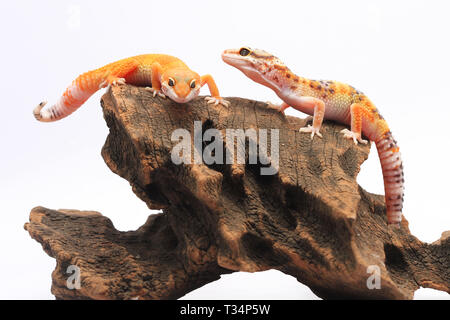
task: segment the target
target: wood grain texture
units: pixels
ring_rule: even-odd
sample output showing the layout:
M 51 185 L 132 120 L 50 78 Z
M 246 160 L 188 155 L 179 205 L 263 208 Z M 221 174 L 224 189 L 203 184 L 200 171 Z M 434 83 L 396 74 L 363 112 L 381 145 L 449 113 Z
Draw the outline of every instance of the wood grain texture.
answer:
M 366 192 L 356 182 L 357 175 L 370 150 L 370 146 L 357 146 L 342 137 L 343 126 L 325 121 L 322 131 L 323 139 L 315 138 L 312 142 L 309 135 L 297 132 L 309 120 L 282 115 L 267 107 L 265 103 L 239 98 L 229 98 L 230 107 L 208 105 L 201 96 L 188 104 L 180 105 L 167 99 L 155 98 L 142 88 L 126 85 L 111 88 L 102 98 L 103 112 L 110 132 L 101 154 L 111 170 L 130 182 L 133 192 L 152 209 L 160 209 L 161 213 L 150 215 L 146 223 L 136 231 L 122 232 L 116 230 L 110 220 L 98 213 L 72 210 L 52 210 L 40 207 L 34 208 L 25 227 L 32 237 L 41 243 L 46 252 L 58 261 L 53 277 L 52 293 L 59 299 L 176 299 L 205 284 L 218 279 L 220 275 L 237 271 L 253 272 L 276 269 L 293 276 L 319 296 L 326 299 L 411 299 L 415 290 L 422 286 L 450 292 L 450 232 L 443 233 L 441 239 L 431 244 L 423 243 L 410 234 L 407 221 L 403 218 L 401 230 L 387 226 L 384 197 Z M 260 176 L 259 171 L 262 164 L 249 165 L 207 164 L 174 165 L 171 159 L 171 151 L 176 142 L 170 141 L 173 130 L 183 128 L 193 133 L 194 121 L 201 121 L 203 129 L 216 128 L 224 134 L 227 128 L 279 129 L 279 172 L 272 176 Z M 66 268 L 72 264 L 81 268 L 81 289 L 68 290 Z M 375 265 L 381 270 L 381 288 L 369 290 L 367 286 L 367 267 Z

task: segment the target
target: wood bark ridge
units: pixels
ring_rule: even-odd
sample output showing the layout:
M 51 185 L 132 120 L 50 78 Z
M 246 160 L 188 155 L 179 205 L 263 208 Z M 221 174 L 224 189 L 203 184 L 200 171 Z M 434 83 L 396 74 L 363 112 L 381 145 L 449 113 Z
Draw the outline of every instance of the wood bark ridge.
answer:
M 412 299 L 414 292 L 421 286 L 450 292 L 450 232 L 444 232 L 440 240 L 430 244 L 421 242 L 409 232 L 407 220 L 403 219 L 401 230 L 387 226 L 383 196 L 368 193 L 357 184 L 356 177 L 370 150 L 370 146 L 355 145 L 339 133 L 345 127 L 332 122 L 325 122 L 322 129 L 323 139 L 298 132 L 309 120 L 282 115 L 261 102 L 238 98 L 229 98 L 230 107 L 208 105 L 202 96 L 183 106 L 168 99 L 153 98 L 151 93 L 139 87 L 124 85 L 111 88 L 101 99 L 104 116 L 110 131 L 101 154 L 111 170 L 130 182 L 133 192 L 152 209 L 160 209 L 161 213 L 151 214 L 145 224 L 135 231 L 121 232 L 115 229 L 111 221 L 97 212 L 70 210 L 52 210 L 41 207 L 34 208 L 25 227 L 31 237 L 40 242 L 46 252 L 58 261 L 52 276 L 52 293 L 59 299 L 176 299 L 228 273 L 239 271 L 252 272 L 276 269 L 294 277 L 323 299 Z M 213 127 L 226 136 L 226 129 L 279 129 L 279 171 L 274 175 L 260 175 L 264 163 L 250 164 L 248 158 L 244 164 L 174 164 L 171 158 L 172 149 L 178 142 L 171 139 L 173 130 L 183 128 L 189 132 L 194 146 L 194 121 L 200 121 L 203 132 Z M 75 290 L 67 287 L 69 265 L 76 265 L 80 271 L 80 288 Z M 211 142 L 207 141 L 200 146 L 204 148 Z M 232 146 L 225 144 L 222 151 Z

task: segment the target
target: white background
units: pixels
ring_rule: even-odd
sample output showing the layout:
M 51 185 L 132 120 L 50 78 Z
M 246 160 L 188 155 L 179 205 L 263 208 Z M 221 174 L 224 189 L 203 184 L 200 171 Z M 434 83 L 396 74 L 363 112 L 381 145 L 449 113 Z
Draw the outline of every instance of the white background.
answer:
M 81 108 L 68 118 L 56 123 L 40 123 L 34 120 L 31 111 L 42 99 L 53 103 L 77 75 L 116 60 L 143 53 L 168 53 L 179 57 L 200 74 L 212 73 L 223 96 L 239 96 L 265 101 L 280 102 L 272 91 L 252 82 L 237 70 L 223 63 L 219 56 L 224 49 L 246 45 L 266 50 L 278 56 L 296 73 L 309 78 L 337 80 L 351 84 L 367 94 L 387 120 L 401 148 L 405 166 L 406 190 L 404 213 L 409 221 L 411 232 L 425 242 L 436 241 L 444 230 L 450 230 L 450 219 L 447 199 L 450 176 L 448 130 L 450 115 L 450 54 L 449 37 L 450 25 L 448 1 L 207 1 L 95 1 L 2 1 L 0 5 L 1 59 L 1 115 L 0 138 L 1 146 L 0 169 L 1 230 L 0 235 L 0 299 L 54 299 L 50 292 L 51 276 L 55 263 L 23 229 L 30 210 L 37 205 L 55 209 L 70 208 L 99 211 L 110 218 L 119 230 L 134 230 L 145 222 L 150 210 L 131 192 L 128 182 L 111 173 L 99 154 L 108 132 L 99 103 L 103 91 L 97 93 Z M 275 271 L 254 274 L 234 273 L 189 294 L 185 298 L 200 299 L 230 298 L 267 299 L 318 299 L 311 291 L 291 277 Z M 384 194 L 380 166 L 373 146 L 370 158 L 363 166 L 357 181 L 369 191 Z M 419 289 L 415 298 L 449 298 L 449 294 L 429 289 Z M 305 117 L 292 108 L 287 114 Z

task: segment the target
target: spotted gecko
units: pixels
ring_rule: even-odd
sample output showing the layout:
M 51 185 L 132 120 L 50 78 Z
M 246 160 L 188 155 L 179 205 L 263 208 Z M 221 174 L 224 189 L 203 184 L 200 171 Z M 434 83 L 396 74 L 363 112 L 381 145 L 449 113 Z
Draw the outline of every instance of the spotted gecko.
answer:
M 341 131 L 345 138 L 353 140 L 355 144 L 365 144 L 369 142 L 361 137 L 363 133 L 369 140 L 375 142 L 380 160 L 384 179 L 385 197 L 388 223 L 399 227 L 402 219 L 403 195 L 404 186 L 403 167 L 399 149 L 386 122 L 371 101 L 361 92 L 349 85 L 334 81 L 320 81 L 307 79 L 296 75 L 276 57 L 262 50 L 244 47 L 239 49 L 227 49 L 222 54 L 222 59 L 228 64 L 240 70 L 248 77 L 254 81 L 270 88 L 280 97 L 283 102 L 280 106 L 270 105 L 283 113 L 288 107 L 292 107 L 302 112 L 313 116 L 312 124 L 300 129 L 299 132 L 311 133 L 311 140 L 315 135 L 322 137 L 320 131 L 323 119 L 332 120 L 350 126 L 351 130 L 345 129 Z
M 124 59 L 114 62 L 95 70 L 84 73 L 75 79 L 56 103 L 50 107 L 43 109 L 47 102 L 41 102 L 33 111 L 35 118 L 40 121 L 45 122 L 57 121 L 69 115 L 77 109 L 92 95 L 98 90 L 109 85 L 117 85 L 127 83 L 144 87 L 152 93 L 163 98 L 167 96 L 172 100 L 178 103 L 187 103 L 199 95 L 200 88 L 207 83 L 212 97 L 206 97 L 207 102 L 211 104 L 228 106 L 229 102 L 220 97 L 218 89 L 211 75 L 204 75 L 200 77 L 197 73 L 189 69 L 187 65 L 178 58 L 163 54 L 145 54 Z

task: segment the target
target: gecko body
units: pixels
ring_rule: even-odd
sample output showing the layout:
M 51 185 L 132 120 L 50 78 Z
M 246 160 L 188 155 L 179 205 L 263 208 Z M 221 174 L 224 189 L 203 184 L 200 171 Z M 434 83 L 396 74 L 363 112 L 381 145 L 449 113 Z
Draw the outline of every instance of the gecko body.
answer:
M 270 88 L 280 97 L 283 102 L 280 106 L 274 106 L 282 113 L 288 106 L 313 116 L 312 124 L 298 131 L 310 133 L 312 138 L 316 135 L 321 137 L 320 129 L 324 119 L 331 120 L 350 126 L 351 130 L 346 129 L 342 130 L 344 137 L 353 140 L 355 144 L 361 143 L 365 144 L 369 142 L 363 139 L 362 134 L 376 145 L 383 173 L 388 223 L 399 226 L 402 216 L 404 181 L 403 166 L 398 146 L 386 122 L 372 102 L 361 92 L 349 85 L 335 81 L 312 80 L 298 76 L 291 71 L 286 65 L 276 57 L 262 50 L 244 47 L 239 49 L 229 49 L 224 51 L 222 55 L 223 61 L 237 68 L 254 81 Z
M 199 95 L 200 88 L 207 83 L 212 97 L 206 97 L 207 103 L 221 104 L 227 106 L 229 102 L 220 97 L 218 89 L 211 75 L 200 76 L 189 68 L 184 62 L 173 56 L 162 54 L 145 54 L 124 59 L 108 64 L 100 68 L 82 74 L 76 78 L 54 105 L 44 109 L 46 102 L 41 102 L 33 111 L 35 118 L 43 122 L 50 122 L 59 120 L 69 115 L 77 109 L 92 95 L 98 90 L 107 86 L 128 83 L 134 85 L 146 87 L 154 96 L 167 97 L 178 103 L 187 103 Z

